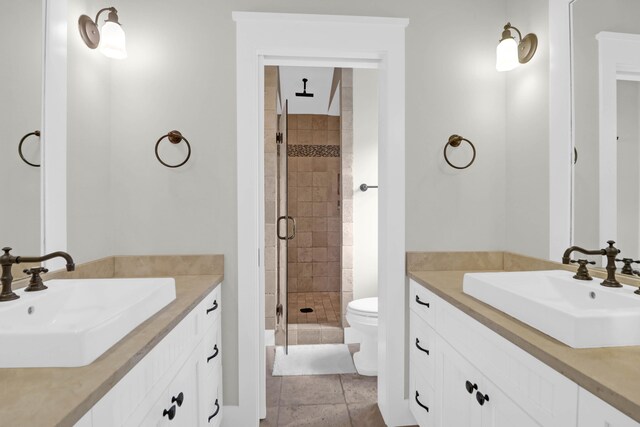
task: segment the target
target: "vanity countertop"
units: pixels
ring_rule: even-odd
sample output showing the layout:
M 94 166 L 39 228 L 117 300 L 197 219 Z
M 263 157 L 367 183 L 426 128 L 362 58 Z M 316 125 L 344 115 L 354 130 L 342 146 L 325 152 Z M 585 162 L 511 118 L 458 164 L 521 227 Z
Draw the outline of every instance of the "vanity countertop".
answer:
M 157 344 L 193 309 L 213 290 L 223 282 L 222 259 L 220 255 L 220 274 L 175 275 L 176 299 L 160 311 L 140 325 L 91 364 L 83 367 L 71 368 L 48 368 L 0 369 L 0 424 L 8 426 L 72 426 L 87 412 Z M 132 270 L 125 274 L 109 274 L 109 268 L 124 262 L 130 263 L 127 267 L 138 266 L 148 267 L 150 258 L 161 265 L 164 261 L 158 257 L 129 257 L 120 259 L 112 257 L 101 261 L 99 267 L 103 269 L 103 276 L 131 277 Z M 134 269 L 143 272 L 135 276 L 153 275 L 149 269 L 158 270 L 152 266 L 146 269 Z M 200 256 L 198 262 L 202 263 L 203 259 L 209 256 Z
M 446 301 L 489 328 L 590 392 L 640 423 L 640 395 L 638 385 L 640 381 L 640 346 L 585 349 L 574 349 L 488 305 L 468 295 L 463 292 L 463 277 L 465 273 L 484 269 L 461 271 L 419 271 L 409 268 L 408 276 Z

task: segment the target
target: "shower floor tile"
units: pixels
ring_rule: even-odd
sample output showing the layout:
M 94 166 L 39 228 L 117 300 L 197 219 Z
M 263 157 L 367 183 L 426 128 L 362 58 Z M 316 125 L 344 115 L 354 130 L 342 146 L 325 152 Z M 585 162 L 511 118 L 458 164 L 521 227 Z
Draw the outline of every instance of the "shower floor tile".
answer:
M 339 326 L 341 317 L 340 312 L 341 308 L 339 292 L 307 292 L 303 293 L 289 293 L 288 297 L 289 307 L 288 312 L 289 320 L 289 324 L 318 324 L 335 326 Z M 314 311 L 307 313 L 299 311 L 305 308 L 309 308 Z

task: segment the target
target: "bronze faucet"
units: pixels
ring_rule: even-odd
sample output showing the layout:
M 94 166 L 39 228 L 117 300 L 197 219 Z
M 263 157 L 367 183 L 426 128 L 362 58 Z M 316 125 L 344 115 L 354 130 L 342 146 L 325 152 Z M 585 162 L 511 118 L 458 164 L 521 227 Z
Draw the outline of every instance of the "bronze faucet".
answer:
M 602 255 L 607 257 L 607 264 L 606 268 L 607 272 L 607 278 L 600 284 L 607 287 L 622 287 L 615 277 L 616 267 L 615 261 L 617 256 L 621 251 L 613 246 L 615 241 L 610 240 L 607 242 L 609 246 L 603 249 L 597 250 L 587 250 L 577 246 L 572 246 L 565 251 L 562 260 L 562 264 L 569 264 L 571 261 L 570 256 L 572 252 L 579 252 L 586 255 Z
M 12 256 L 9 252 L 13 249 L 9 247 L 6 247 L 1 250 L 5 252 L 0 257 L 0 265 L 2 268 L 2 275 L 0 278 L 2 289 L 0 293 L 0 301 L 11 301 L 19 298 L 19 296 L 12 291 L 12 285 L 13 277 L 11 273 L 12 265 L 24 262 L 34 263 L 37 262 L 41 262 L 58 257 L 64 258 L 67 262 L 66 267 L 67 271 L 71 271 L 75 270 L 75 264 L 71 256 L 65 252 L 60 251 L 51 253 L 40 257 L 30 257 Z

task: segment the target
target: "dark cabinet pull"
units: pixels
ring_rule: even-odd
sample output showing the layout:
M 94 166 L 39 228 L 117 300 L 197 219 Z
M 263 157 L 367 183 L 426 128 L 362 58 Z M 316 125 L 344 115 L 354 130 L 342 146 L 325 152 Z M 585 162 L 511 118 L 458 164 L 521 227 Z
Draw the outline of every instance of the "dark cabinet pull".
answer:
M 480 392 L 478 391 L 476 394 L 476 399 L 480 405 L 481 406 L 483 406 L 486 400 L 487 403 L 489 400 L 489 396 L 485 394 L 484 395 Z
M 172 397 L 171 401 L 172 405 L 174 403 L 176 403 L 178 407 L 181 407 L 183 403 L 184 399 L 184 394 L 181 392 L 180 392 L 177 397 Z
M 214 413 L 210 416 L 209 415 L 208 422 L 210 423 L 213 418 L 219 413 L 220 407 L 219 403 L 217 398 L 215 402 L 216 409 Z
M 426 349 L 421 347 L 419 344 L 419 340 L 416 336 L 416 339 L 415 344 L 418 349 L 424 352 L 428 355 L 429 355 L 429 350 Z
M 465 384 L 465 387 L 468 393 L 472 395 L 473 391 L 478 389 L 478 388 L 477 384 L 473 384 L 469 381 L 467 380 Z
M 423 404 L 419 401 L 419 393 L 416 389 L 415 396 L 415 400 L 417 404 L 428 412 L 429 412 L 429 408 Z
M 208 314 L 213 311 L 215 311 L 218 307 L 218 305 L 217 300 L 214 300 L 212 308 L 206 310 L 206 314 Z
M 219 354 L 219 350 L 217 345 L 218 344 L 214 345 L 214 353 L 210 356 L 207 359 L 207 363 L 208 363 L 213 359 Z
M 166 408 L 163 412 L 163 417 L 168 416 L 169 421 L 170 420 L 173 420 L 176 414 L 176 406 L 174 405 L 172 405 L 169 410 L 166 410 Z
M 429 308 L 430 306 L 430 304 L 428 303 L 422 302 L 417 294 L 415 299 L 418 304 L 423 305 Z

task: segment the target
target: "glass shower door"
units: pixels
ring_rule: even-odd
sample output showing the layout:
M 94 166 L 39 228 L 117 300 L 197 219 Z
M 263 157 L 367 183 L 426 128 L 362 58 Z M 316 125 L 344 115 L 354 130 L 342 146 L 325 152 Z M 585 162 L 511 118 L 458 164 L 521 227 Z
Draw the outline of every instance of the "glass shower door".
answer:
M 277 328 L 276 333 L 283 334 L 285 354 L 288 353 L 288 270 L 287 266 L 289 241 L 295 237 L 295 219 L 289 215 L 288 208 L 288 101 L 286 99 L 282 114 L 278 116 L 277 155 L 276 187 L 277 221 L 276 231 L 277 235 L 277 283 L 276 294 L 277 301 L 276 310 Z

